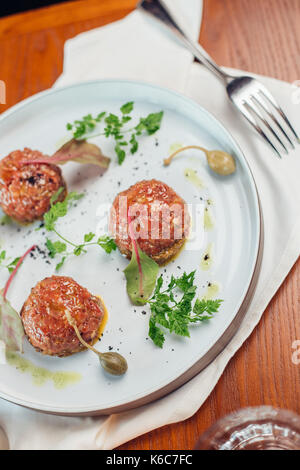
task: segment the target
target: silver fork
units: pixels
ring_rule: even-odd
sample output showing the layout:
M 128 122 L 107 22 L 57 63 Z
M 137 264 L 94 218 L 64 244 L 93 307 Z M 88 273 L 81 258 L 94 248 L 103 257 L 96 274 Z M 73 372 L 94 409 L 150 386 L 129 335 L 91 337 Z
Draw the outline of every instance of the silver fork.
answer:
M 226 88 L 228 97 L 235 106 L 253 127 L 265 140 L 275 152 L 277 156 L 282 157 L 282 152 L 288 153 L 287 143 L 291 148 L 295 148 L 294 141 L 300 143 L 298 136 L 287 117 L 281 108 L 266 87 L 257 80 L 249 76 L 231 76 L 219 67 L 200 45 L 190 40 L 175 20 L 164 0 L 143 0 L 138 4 L 137 8 L 161 21 L 165 25 L 177 36 L 189 51 L 193 54 L 195 58 L 222 80 Z

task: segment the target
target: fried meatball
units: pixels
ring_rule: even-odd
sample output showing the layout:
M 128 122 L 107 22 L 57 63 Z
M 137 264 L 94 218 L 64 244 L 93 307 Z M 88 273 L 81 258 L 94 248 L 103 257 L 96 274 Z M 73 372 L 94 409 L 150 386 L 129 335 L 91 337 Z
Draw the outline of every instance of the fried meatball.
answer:
M 179 251 L 184 243 L 189 231 L 190 223 L 190 217 L 184 201 L 176 192 L 165 183 L 152 179 L 153 180 L 139 182 L 132 186 L 128 189 L 118 194 L 113 203 L 110 215 L 110 231 L 115 237 L 116 243 L 121 253 L 126 255 L 129 260 L 132 254 L 132 245 L 131 238 L 128 233 L 128 214 L 135 232 L 134 237 L 137 241 L 141 250 L 154 260 L 161 265 L 173 258 Z
M 41 281 L 33 288 L 21 311 L 21 316 L 25 332 L 29 341 L 36 350 L 46 355 L 57 356 L 67 356 L 85 349 L 78 339 L 72 326 L 69 325 L 64 313 L 66 308 L 75 320 L 80 333 L 83 339 L 90 344 L 94 344 L 99 336 L 99 330 L 104 314 L 104 307 L 100 299 L 92 295 L 71 278 L 62 276 L 52 276 Z
M 50 209 L 50 199 L 61 187 L 65 189 L 60 194 L 57 202 L 65 199 L 67 192 L 66 185 L 59 167 L 55 165 L 45 164 L 27 164 L 21 163 L 27 160 L 46 157 L 42 153 L 25 148 L 23 151 L 17 150 L 12 152 L 6 157 L 0 161 L 0 205 L 3 211 L 13 219 L 22 224 L 30 223 L 36 220 L 42 219 L 44 214 Z

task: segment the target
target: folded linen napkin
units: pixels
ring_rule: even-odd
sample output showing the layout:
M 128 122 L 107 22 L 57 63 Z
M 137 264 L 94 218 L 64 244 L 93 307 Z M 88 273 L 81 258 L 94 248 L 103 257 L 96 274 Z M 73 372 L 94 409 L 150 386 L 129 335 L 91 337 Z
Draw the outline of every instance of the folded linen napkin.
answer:
M 66 85 L 70 83 L 98 78 L 126 78 L 143 80 L 169 87 L 186 94 L 213 113 L 230 131 L 241 146 L 253 172 L 258 187 L 266 230 L 263 260 L 257 288 L 246 315 L 238 332 L 219 356 L 202 372 L 179 389 L 155 402 L 136 409 L 107 417 L 85 418 L 58 417 L 43 414 L 1 401 L 0 408 L 0 448 L 21 449 L 112 449 L 131 439 L 161 426 L 183 420 L 193 415 L 200 407 L 214 388 L 228 362 L 250 334 L 259 321 L 264 310 L 296 260 L 300 251 L 300 218 L 299 213 L 300 193 L 298 181 L 300 166 L 300 153 L 299 149 L 281 161 L 275 157 L 260 138 L 254 134 L 244 121 L 232 108 L 227 99 L 222 84 L 200 65 L 194 63 L 189 53 L 138 12 L 134 12 L 123 20 L 81 35 L 66 43 L 64 72 L 55 86 Z M 263 77 L 259 77 L 284 107 L 292 122 L 298 124 L 299 106 L 293 98 L 294 89 L 289 84 Z M 183 6 L 193 39 L 197 39 L 201 7 L 199 0 L 189 0 L 189 9 L 183 0 L 173 0 L 172 7 L 177 13 Z

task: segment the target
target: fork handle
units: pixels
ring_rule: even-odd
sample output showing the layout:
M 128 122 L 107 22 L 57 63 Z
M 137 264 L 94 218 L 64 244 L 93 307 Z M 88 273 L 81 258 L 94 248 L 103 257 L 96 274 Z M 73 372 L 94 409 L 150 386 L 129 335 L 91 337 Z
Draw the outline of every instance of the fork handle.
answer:
M 227 83 L 232 77 L 224 72 L 213 60 L 205 50 L 198 44 L 190 40 L 174 18 L 164 0 L 141 0 L 136 7 L 154 17 L 161 22 L 171 30 L 194 56 L 201 63 L 212 72 L 220 79 Z

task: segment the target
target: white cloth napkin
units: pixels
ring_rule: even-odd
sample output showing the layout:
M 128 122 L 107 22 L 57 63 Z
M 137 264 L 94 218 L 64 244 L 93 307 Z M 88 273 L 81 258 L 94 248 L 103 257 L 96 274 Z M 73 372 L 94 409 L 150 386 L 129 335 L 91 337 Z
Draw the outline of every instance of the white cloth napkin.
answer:
M 88 418 L 75 418 L 51 416 L 24 409 L 1 400 L 0 405 L 0 448 L 21 449 L 112 449 L 131 439 L 161 426 L 183 420 L 191 416 L 197 411 L 213 389 L 230 359 L 250 334 L 259 321 L 264 310 L 296 260 L 300 251 L 300 219 L 299 215 L 300 199 L 299 181 L 300 167 L 300 153 L 299 148 L 281 161 L 275 158 L 264 142 L 251 130 L 229 103 L 222 84 L 201 66 L 194 63 L 190 54 L 139 12 L 133 12 L 126 19 L 81 35 L 66 43 L 64 73 L 57 82 L 57 86 L 79 81 L 100 78 L 122 78 L 139 79 L 173 88 L 188 95 L 215 115 L 229 129 L 244 151 L 254 175 L 261 200 L 265 228 L 265 244 L 262 265 L 256 292 L 240 329 L 222 353 L 200 374 L 176 391 L 157 401 L 134 410 L 106 417 Z M 295 91 L 291 85 L 268 78 L 259 77 L 283 106 L 291 120 L 299 128 L 299 104 L 292 98 Z M 197 39 L 201 13 L 201 3 L 197 0 L 172 0 L 172 8 L 178 13 L 181 7 L 192 38 Z

